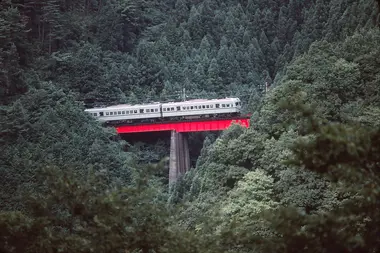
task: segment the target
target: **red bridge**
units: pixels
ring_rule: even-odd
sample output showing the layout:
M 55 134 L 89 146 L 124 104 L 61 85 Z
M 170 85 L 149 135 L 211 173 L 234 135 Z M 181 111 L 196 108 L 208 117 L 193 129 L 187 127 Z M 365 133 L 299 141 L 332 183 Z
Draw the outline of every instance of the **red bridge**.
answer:
M 249 117 L 240 117 L 242 118 L 228 119 L 199 120 L 195 121 L 183 122 L 156 123 L 136 125 L 132 125 L 116 126 L 116 129 L 119 134 L 128 133 L 146 132 L 165 131 L 186 132 L 212 131 L 217 131 L 224 130 L 228 128 L 235 123 L 247 128 L 249 127 Z
M 171 131 L 170 153 L 169 166 L 169 183 L 175 182 L 179 176 L 183 174 L 190 169 L 190 162 L 188 140 L 186 132 L 213 131 L 218 131 L 227 129 L 233 124 L 238 124 L 248 129 L 250 116 L 241 117 L 232 119 L 222 119 L 198 120 L 183 122 L 152 123 L 148 124 L 132 125 L 114 126 L 119 134 L 131 133 L 165 131 Z

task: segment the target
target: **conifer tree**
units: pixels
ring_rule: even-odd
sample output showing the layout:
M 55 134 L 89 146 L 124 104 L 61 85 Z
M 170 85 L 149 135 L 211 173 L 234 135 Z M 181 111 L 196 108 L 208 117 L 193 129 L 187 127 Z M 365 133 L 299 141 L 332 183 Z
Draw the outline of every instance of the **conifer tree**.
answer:
M 245 30 L 243 26 L 241 25 L 240 25 L 236 35 L 235 38 L 235 40 L 239 46 L 242 44 L 243 44 Z
M 199 52 L 202 57 L 209 56 L 211 56 L 211 46 L 207 38 L 207 36 L 204 36 L 200 44 L 199 48 Z
M 201 22 L 202 21 L 201 18 L 200 14 L 194 4 L 191 8 L 188 21 L 187 22 L 189 32 L 191 36 L 192 40 L 197 42 L 201 40 L 203 37 L 205 33 L 204 29 Z
M 225 32 L 225 35 L 229 41 L 231 41 L 235 39 L 236 33 L 235 20 L 231 12 L 228 12 L 227 15 L 226 20 L 225 18 L 223 28 Z
M 179 23 L 186 21 L 188 18 L 189 13 L 189 9 L 187 5 L 185 0 L 177 0 L 175 4 L 175 9 L 174 14 Z
M 222 87 L 222 83 L 221 82 L 222 80 L 220 76 L 219 75 L 220 71 L 220 67 L 215 58 L 214 57 L 211 61 L 207 71 L 207 90 L 210 91 L 218 91 L 218 89 Z
M 221 46 L 217 54 L 217 61 L 220 68 L 220 77 L 222 77 L 225 82 L 229 82 L 231 80 L 230 77 L 231 77 L 230 73 L 232 65 L 233 59 L 230 54 L 229 51 L 228 47 L 226 45 L 222 45 L 224 46 Z

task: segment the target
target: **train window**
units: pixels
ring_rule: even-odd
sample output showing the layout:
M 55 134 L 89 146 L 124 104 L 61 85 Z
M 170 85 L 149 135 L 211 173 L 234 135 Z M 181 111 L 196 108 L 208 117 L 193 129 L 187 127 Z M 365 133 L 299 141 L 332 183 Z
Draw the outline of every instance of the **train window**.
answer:
M 166 111 L 166 108 L 163 108 L 163 111 Z
M 193 109 L 193 106 L 190 106 L 190 109 Z
M 99 116 L 104 116 L 103 112 L 99 112 Z
M 155 112 L 158 112 L 158 109 L 156 107 Z
M 177 111 L 180 111 L 181 109 L 181 107 L 179 106 L 177 106 Z
M 186 107 L 182 107 L 182 110 L 186 110 Z
M 220 106 L 220 104 L 216 104 L 216 108 L 219 108 Z
M 222 107 L 225 107 L 225 104 L 222 104 Z
M 172 106 L 171 111 L 174 111 L 174 107 L 173 108 Z
M 207 107 L 204 105 L 202 105 L 202 108 L 205 109 Z
M 210 108 L 210 106 L 208 105 L 206 105 L 206 108 Z
M 113 112 L 110 112 L 110 115 L 113 115 Z
M 121 113 L 121 111 L 118 111 L 118 115 L 122 114 Z
M 107 117 L 109 114 L 109 112 L 106 112 Z
M 226 107 L 230 107 L 230 104 L 226 104 Z

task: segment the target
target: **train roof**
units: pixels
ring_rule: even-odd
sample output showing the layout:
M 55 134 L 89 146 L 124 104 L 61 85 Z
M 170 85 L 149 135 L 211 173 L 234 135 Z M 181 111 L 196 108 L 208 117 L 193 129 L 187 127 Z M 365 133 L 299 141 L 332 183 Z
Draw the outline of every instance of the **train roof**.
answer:
M 237 100 L 241 101 L 240 100 L 239 98 L 225 98 L 221 99 L 196 99 L 184 101 L 176 102 L 172 102 L 162 103 L 165 104 L 191 104 L 195 103 L 212 102 L 233 102 Z
M 240 99 L 236 97 L 237 98 L 233 98 L 213 99 L 196 99 L 184 101 L 176 102 L 165 102 L 167 103 L 154 102 L 147 104 L 133 104 L 135 105 L 129 104 L 121 104 L 104 107 L 90 108 L 85 110 L 85 111 L 89 111 L 110 110 L 114 109 L 131 108 L 137 108 L 153 106 L 159 106 L 160 104 L 165 105 L 181 104 L 182 105 L 190 105 L 195 103 L 214 102 L 233 102 Z
M 149 104 L 133 104 L 135 105 L 127 104 L 122 104 L 114 105 L 106 107 L 91 108 L 84 110 L 87 111 L 91 111 L 108 110 L 116 109 L 131 108 L 131 109 L 138 108 L 143 108 L 155 106 L 159 106 L 161 104 L 159 103 L 151 103 Z

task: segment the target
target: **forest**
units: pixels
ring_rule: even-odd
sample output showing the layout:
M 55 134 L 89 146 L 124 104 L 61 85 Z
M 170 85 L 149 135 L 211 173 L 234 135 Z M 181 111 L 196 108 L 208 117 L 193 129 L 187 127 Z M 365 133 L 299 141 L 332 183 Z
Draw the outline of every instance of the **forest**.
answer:
M 1 0 L 0 8 L 0 253 L 12 253 L 70 253 L 110 252 L 131 253 L 256 253 L 293 252 L 328 253 L 380 253 L 380 2 L 373 0 L 111 0 Z M 130 143 L 117 134 L 113 128 L 105 127 L 84 112 L 84 108 L 125 103 L 139 103 L 178 100 L 184 88 L 189 98 L 219 98 L 233 96 L 241 98 L 245 112 L 252 113 L 251 126 L 246 128 L 235 125 L 219 134 L 207 133 L 190 137 L 193 155 L 193 168 L 172 185 L 168 185 L 168 167 L 165 161 L 167 143 Z

